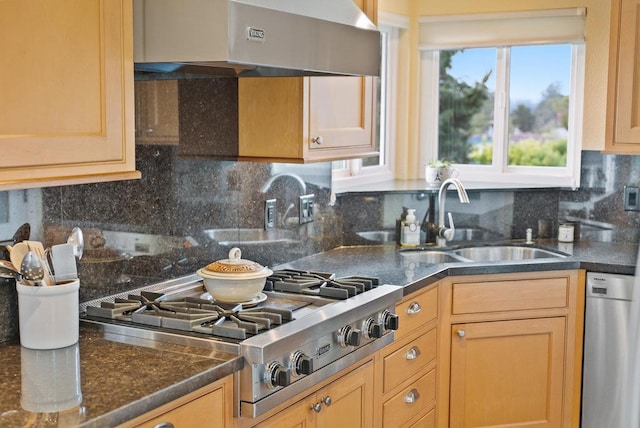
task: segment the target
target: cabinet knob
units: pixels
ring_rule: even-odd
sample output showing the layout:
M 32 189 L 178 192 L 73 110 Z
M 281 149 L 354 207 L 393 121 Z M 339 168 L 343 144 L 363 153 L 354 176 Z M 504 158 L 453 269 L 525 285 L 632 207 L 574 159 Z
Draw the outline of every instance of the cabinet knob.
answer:
M 418 302 L 414 302 L 408 307 L 407 312 L 407 314 L 411 315 L 416 314 L 420 312 L 422 308 Z
M 323 403 L 327 406 L 330 406 L 332 404 L 332 400 L 330 396 L 327 396 L 322 399 Z
M 466 332 L 463 330 L 457 330 L 457 335 L 461 338 L 465 337 Z
M 322 145 L 323 143 L 323 138 L 322 136 L 312 137 L 312 143 L 318 145 Z
M 408 392 L 404 399 L 405 403 L 411 404 L 417 401 L 420 395 L 416 389 L 412 389 L 412 390 Z
M 311 408 L 314 412 L 319 413 L 322 409 L 322 404 L 318 402 L 311 405 Z
M 415 360 L 420 354 L 419 348 L 415 346 L 413 347 L 407 351 L 406 355 L 406 359 L 409 360 Z
M 146 131 L 147 134 L 152 134 L 154 131 L 154 129 L 152 128 L 147 128 Z

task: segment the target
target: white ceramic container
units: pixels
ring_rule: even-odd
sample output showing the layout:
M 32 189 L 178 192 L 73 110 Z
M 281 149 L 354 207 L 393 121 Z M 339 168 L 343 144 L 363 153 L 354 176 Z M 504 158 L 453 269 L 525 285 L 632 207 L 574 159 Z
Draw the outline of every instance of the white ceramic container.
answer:
M 197 274 L 202 277 L 206 289 L 213 298 L 222 302 L 227 302 L 236 303 L 247 302 L 255 298 L 259 295 L 263 288 L 267 277 L 273 274 L 273 271 L 255 262 L 247 260 L 241 259 L 241 251 L 237 248 L 232 248 L 229 253 L 229 259 L 222 260 L 212 263 L 206 267 L 198 270 Z
M 67 347 L 78 342 L 79 330 L 79 296 L 78 292 L 80 283 L 77 279 L 57 285 L 49 286 L 31 286 L 17 282 L 16 287 L 18 295 L 19 329 L 20 342 L 22 346 L 32 349 L 54 349 Z

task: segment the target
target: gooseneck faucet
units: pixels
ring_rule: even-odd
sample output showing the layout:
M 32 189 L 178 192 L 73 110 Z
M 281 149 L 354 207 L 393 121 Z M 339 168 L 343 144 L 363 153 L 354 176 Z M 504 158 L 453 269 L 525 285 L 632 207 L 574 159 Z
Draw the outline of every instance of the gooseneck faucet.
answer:
M 283 173 L 278 173 L 270 177 L 269 179 L 263 186 L 260 190 L 261 193 L 266 193 L 271 187 L 274 182 L 278 179 L 282 177 L 289 177 L 298 182 L 300 186 L 301 190 L 301 195 L 305 195 L 307 193 L 306 184 L 304 180 L 298 175 L 294 173 L 282 172 Z
M 452 240 L 454 236 L 455 228 L 452 216 L 450 212 L 448 214 L 449 223 L 450 227 L 448 229 L 445 225 L 445 208 L 446 192 L 449 186 L 452 185 L 456 188 L 461 203 L 469 203 L 468 195 L 460 180 L 453 178 L 449 178 L 441 184 L 438 195 L 438 218 L 437 241 L 437 246 L 442 247 L 446 246 L 447 241 Z

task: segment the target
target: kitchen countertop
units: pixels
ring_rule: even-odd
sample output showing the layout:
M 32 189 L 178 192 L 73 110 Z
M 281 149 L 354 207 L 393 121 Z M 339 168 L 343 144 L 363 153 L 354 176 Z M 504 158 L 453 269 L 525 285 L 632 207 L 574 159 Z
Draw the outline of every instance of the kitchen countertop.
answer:
M 569 243 L 560 243 L 555 240 L 536 240 L 532 246 L 558 250 L 570 256 L 565 258 L 549 259 L 538 259 L 502 262 L 427 264 L 416 261 L 415 251 L 398 251 L 398 246 L 390 244 L 370 246 L 341 247 L 325 252 L 299 259 L 294 262 L 281 265 L 276 268 L 309 269 L 326 272 L 335 272 L 337 276 L 361 275 L 380 278 L 381 283 L 404 286 L 404 295 L 415 291 L 446 276 L 554 270 L 581 269 L 607 273 L 627 274 L 631 275 L 635 274 L 635 267 L 638 250 L 638 244 L 590 242 L 580 241 Z M 523 241 L 508 244 L 524 244 Z
M 81 426 L 92 427 L 113 426 L 151 410 L 240 369 L 243 363 L 241 357 L 209 350 L 159 342 L 136 343 L 112 337 L 105 338 L 100 327 L 82 323 L 79 345 L 55 351 L 33 351 L 23 348 L 17 343 L 0 344 L 0 426 L 7 427 L 33 426 L 38 422 L 45 426 Z M 634 244 L 588 242 L 582 241 L 566 244 L 547 240 L 537 242 L 533 245 L 559 250 L 571 255 L 565 258 L 507 262 L 477 263 L 421 264 L 410 251 L 399 252 L 396 245 L 341 247 L 275 267 L 334 272 L 339 276 L 357 275 L 379 277 L 382 283 L 404 286 L 406 295 L 445 276 L 458 275 L 575 269 L 583 269 L 609 273 L 634 274 L 638 247 Z M 82 393 L 81 404 L 59 413 L 46 413 L 35 400 L 33 390 L 50 388 L 52 381 L 35 389 L 27 381 L 33 377 L 28 370 L 43 366 L 42 361 L 67 361 L 55 370 L 63 370 L 65 379 L 71 379 Z M 64 358 L 56 357 L 55 352 L 66 354 Z M 68 355 L 79 355 L 74 367 L 74 358 Z
M 144 346 L 105 339 L 100 328 L 96 326 L 81 324 L 79 344 L 57 350 L 30 350 L 22 347 L 17 343 L 5 343 L 0 346 L 0 427 L 53 426 L 111 427 L 151 410 L 236 371 L 242 368 L 242 357 L 203 349 L 170 344 L 153 342 Z M 78 389 L 82 396 L 77 398 L 81 403 L 58 413 L 55 408 L 60 403 L 71 403 Z

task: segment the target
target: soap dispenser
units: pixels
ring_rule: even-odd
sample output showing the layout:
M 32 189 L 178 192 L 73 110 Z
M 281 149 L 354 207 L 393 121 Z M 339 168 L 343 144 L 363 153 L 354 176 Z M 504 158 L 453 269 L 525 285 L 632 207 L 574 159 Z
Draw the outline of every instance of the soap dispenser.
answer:
M 408 209 L 406 217 L 402 223 L 401 228 L 401 245 L 409 247 L 412 246 L 418 246 L 420 243 L 420 226 L 416 219 L 415 213 L 415 209 Z

